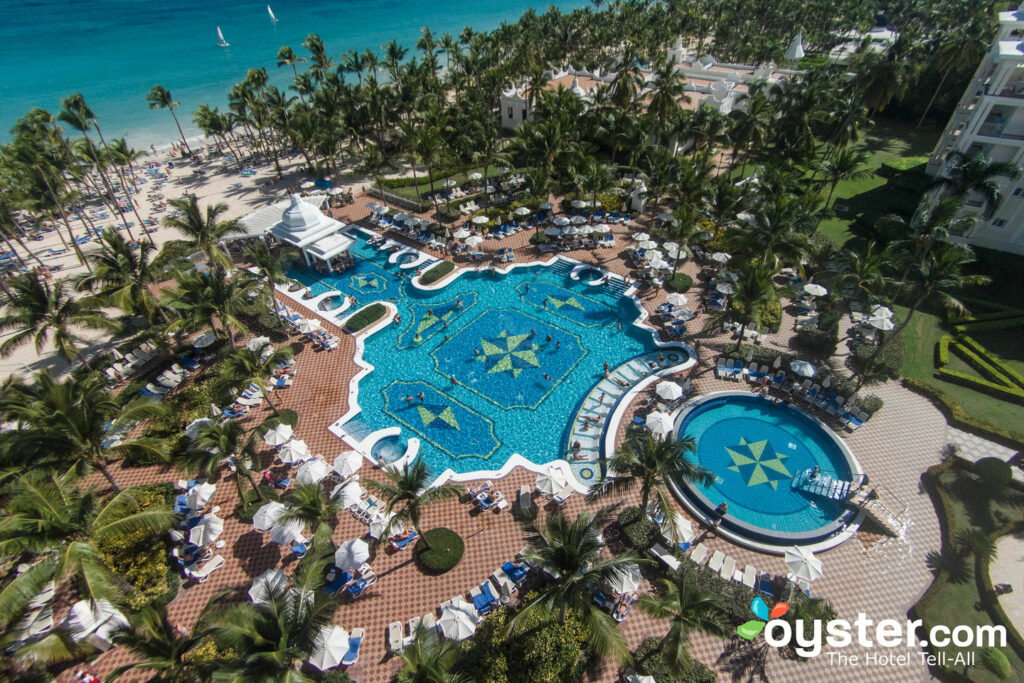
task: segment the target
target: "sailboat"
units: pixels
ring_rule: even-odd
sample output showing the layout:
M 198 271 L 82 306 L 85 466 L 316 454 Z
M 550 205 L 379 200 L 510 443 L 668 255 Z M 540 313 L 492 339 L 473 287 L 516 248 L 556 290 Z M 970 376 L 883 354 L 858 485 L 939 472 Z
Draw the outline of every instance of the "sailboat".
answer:
M 272 23 L 277 23 L 278 21 L 271 8 L 268 4 L 267 9 L 270 19 Z
M 217 30 L 218 37 L 219 39 L 218 46 L 223 47 L 227 47 L 230 45 L 225 39 L 222 32 L 220 27 L 218 25 Z

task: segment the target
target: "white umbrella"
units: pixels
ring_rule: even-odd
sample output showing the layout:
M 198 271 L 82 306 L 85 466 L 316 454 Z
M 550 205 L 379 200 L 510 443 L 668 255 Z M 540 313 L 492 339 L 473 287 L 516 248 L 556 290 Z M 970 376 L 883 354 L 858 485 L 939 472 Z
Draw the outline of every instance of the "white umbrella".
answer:
M 405 224 L 408 226 L 416 226 L 421 225 L 422 219 L 414 216 L 410 216 L 409 218 L 405 219 Z
M 450 178 L 444 181 L 444 185 L 447 187 L 454 187 L 458 183 L 453 179 Z
M 194 440 L 198 438 L 203 428 L 209 425 L 214 424 L 214 420 L 207 418 L 200 418 L 191 422 L 185 429 L 185 435 L 189 438 Z
M 808 283 L 803 288 L 806 293 L 810 295 L 815 297 L 824 296 L 828 294 L 828 290 L 824 287 L 818 284 L 812 283 Z
M 575 225 L 571 225 L 562 229 L 562 234 L 568 236 L 573 236 L 580 235 L 584 230 L 580 227 Z
M 648 265 L 652 268 L 658 270 L 667 270 L 672 268 L 672 264 L 662 258 L 658 257 L 651 260 Z
M 349 481 L 340 483 L 332 490 L 331 497 L 336 499 L 342 508 L 348 508 L 357 504 L 361 501 L 365 491 L 361 486 L 354 481 Z
M 301 189 L 312 189 L 316 187 L 315 183 L 311 181 L 306 181 L 301 184 Z
M 476 618 L 471 615 L 467 610 L 450 607 L 445 607 L 441 616 L 438 622 L 438 626 L 445 637 L 454 641 L 462 641 L 472 636 L 476 629 L 477 625 Z
M 553 208 L 553 204 L 549 202 L 544 202 L 539 205 L 539 209 L 543 211 L 549 211 Z
M 667 242 L 662 245 L 662 249 L 670 256 L 675 257 L 679 255 L 680 245 L 674 242 Z
M 216 340 L 216 335 L 211 332 L 207 332 L 199 336 L 192 342 L 192 346 L 196 348 L 205 348 L 213 344 Z
M 893 316 L 893 312 L 890 308 L 879 305 L 875 305 L 871 310 L 868 317 L 875 318 L 890 318 Z
M 662 533 L 668 538 L 677 542 L 690 542 L 696 537 L 692 527 L 692 523 L 679 512 L 675 512 L 672 516 L 665 519 L 661 524 Z
M 283 445 L 292 438 L 294 434 L 291 426 L 281 423 L 268 431 L 264 436 L 264 440 L 268 445 L 277 446 Z
M 816 367 L 812 364 L 806 361 L 800 360 L 796 360 L 791 363 L 791 370 L 798 375 L 809 378 L 814 376 L 816 372 Z
M 655 241 L 647 239 L 647 240 L 638 241 L 638 247 L 642 249 L 649 250 L 657 248 L 657 244 Z
M 372 211 L 383 207 L 383 205 L 375 201 L 371 201 L 364 206 Z
M 461 229 L 456 230 L 452 237 L 459 239 L 464 239 L 468 237 L 472 234 L 468 229 L 464 228 L 459 228 Z
M 638 589 L 643 578 L 640 572 L 639 566 L 635 564 L 630 564 L 620 568 L 620 570 L 614 573 L 608 581 L 609 586 L 620 595 L 634 592 Z
M 515 215 L 523 217 L 527 216 L 531 214 L 531 209 L 526 206 L 521 206 L 512 211 Z
M 640 232 L 633 235 L 633 241 L 641 242 L 650 239 L 649 233 Z
M 821 577 L 823 573 L 823 565 L 820 559 L 814 556 L 812 552 L 803 547 L 795 546 L 786 550 L 784 560 L 787 566 L 797 579 L 811 582 Z
M 574 225 L 581 225 L 586 224 L 588 219 L 582 216 L 575 216 L 570 218 L 570 223 Z
M 672 431 L 674 425 L 671 416 L 663 412 L 653 412 L 646 417 L 646 424 L 652 433 L 660 435 L 666 434 Z
M 773 368 L 778 370 L 781 366 L 782 362 L 782 356 L 777 356 L 774 362 L 773 363 Z
M 320 329 L 321 325 L 318 319 L 302 319 L 297 325 L 298 331 L 305 334 L 308 334 Z
M 687 308 L 680 308 L 673 313 L 673 317 L 680 320 L 687 321 L 695 318 L 695 313 L 691 309 Z
M 729 280 L 734 282 L 739 280 L 739 274 L 735 272 L 728 270 L 723 269 L 717 276 L 718 280 Z
M 338 187 L 333 187 L 328 190 L 328 194 L 335 196 L 339 195 L 344 193 L 344 188 Z
M 675 292 L 668 294 L 667 301 L 670 305 L 675 306 L 682 306 L 687 303 L 687 299 L 685 295 L 677 292 Z
M 556 218 L 553 221 L 556 226 L 562 227 L 566 226 L 570 224 L 570 219 L 564 216 L 560 216 Z
M 611 232 L 611 227 L 608 225 L 603 223 L 593 226 L 590 231 L 599 233 L 604 234 Z
M 490 219 L 485 215 L 478 215 L 471 219 L 472 223 L 479 225 L 483 225 L 489 222 Z
M 380 205 L 380 206 L 377 210 L 378 213 L 383 216 L 390 212 L 390 207 L 382 205 Z
M 330 669 L 340 665 L 349 648 L 349 633 L 344 629 L 338 626 L 322 627 L 314 642 L 314 648 L 307 663 L 321 671 Z
M 287 586 L 288 580 L 284 572 L 278 569 L 272 569 L 266 571 L 254 579 L 252 586 L 248 592 L 251 600 L 254 604 L 268 603 L 274 598 L 282 594 Z
M 405 221 L 411 217 L 408 213 L 402 212 L 393 217 L 395 221 Z
M 723 252 L 715 252 L 709 257 L 713 260 L 720 263 L 727 263 L 731 259 L 731 255 L 727 253 Z
M 656 390 L 657 395 L 665 400 L 672 401 L 676 400 L 682 397 L 683 393 L 682 389 L 677 383 L 669 381 L 663 381 L 657 385 Z
M 468 246 L 475 247 L 482 243 L 484 239 L 481 235 L 472 235 L 464 240 Z
M 658 220 L 662 222 L 671 222 L 676 221 L 675 217 L 670 213 L 666 213 L 659 214 Z
M 559 469 L 549 466 L 545 471 L 538 475 L 536 482 L 536 487 L 539 492 L 545 495 L 553 495 L 559 492 L 567 483 L 564 473 Z
M 549 236 L 559 236 L 562 234 L 562 230 L 557 227 L 549 227 L 544 230 L 544 233 Z
M 217 540 L 223 530 L 224 520 L 213 514 L 206 514 L 191 530 L 189 536 L 189 542 L 198 546 L 204 546 Z
M 251 340 L 246 344 L 246 348 L 252 351 L 258 351 L 266 345 L 272 341 L 268 337 L 264 336 L 260 336 Z
M 362 455 L 356 451 L 349 450 L 336 457 L 333 466 L 334 471 L 341 477 L 348 477 L 356 473 L 360 468 L 364 460 Z
M 475 181 L 477 180 L 481 180 L 484 176 L 480 173 L 478 172 L 474 172 L 470 174 L 469 174 L 468 178 Z
M 505 174 L 509 172 L 509 168 L 507 167 L 497 167 L 495 170 L 495 174 L 500 176 Z
M 270 540 L 274 543 L 287 545 L 304 540 L 303 535 L 304 525 L 302 520 L 294 519 L 287 522 L 278 521 L 270 530 Z
M 335 554 L 335 566 L 342 571 L 349 571 L 357 569 L 369 559 L 369 548 L 366 542 L 361 539 L 353 539 L 340 545 Z
M 195 510 L 206 507 L 212 499 L 216 491 L 216 486 L 209 483 L 202 483 L 193 487 L 188 493 L 186 497 L 186 506 L 191 509 Z
M 279 451 L 278 456 L 281 462 L 285 464 L 291 464 L 306 460 L 312 455 L 304 440 L 293 440 L 290 441 Z
M 896 326 L 890 318 L 880 317 L 873 317 L 866 321 L 868 325 L 882 331 L 891 331 Z
M 378 513 L 372 517 L 369 527 L 369 535 L 373 538 L 379 539 L 385 532 L 386 528 L 391 520 L 396 516 L 393 513 L 386 516 L 383 516 Z
M 732 283 L 726 282 L 720 282 L 716 284 L 715 289 L 720 292 L 724 294 L 730 294 L 735 292 L 735 287 Z
M 278 501 L 270 501 L 259 508 L 253 516 L 253 525 L 257 530 L 266 531 L 272 528 L 288 507 Z
M 583 201 L 579 200 L 575 200 L 571 202 L 571 207 L 575 209 L 580 209 L 585 207 L 586 205 L 587 204 Z
M 315 459 L 307 461 L 300 466 L 295 477 L 298 484 L 316 484 L 325 478 L 329 473 L 329 468 L 326 462 L 320 459 Z

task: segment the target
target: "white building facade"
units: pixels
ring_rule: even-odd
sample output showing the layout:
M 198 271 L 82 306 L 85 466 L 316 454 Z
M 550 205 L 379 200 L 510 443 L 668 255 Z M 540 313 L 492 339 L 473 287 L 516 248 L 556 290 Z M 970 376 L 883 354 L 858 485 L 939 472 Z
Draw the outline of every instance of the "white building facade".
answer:
M 1013 163 L 1019 167 L 1024 163 L 1024 3 L 1017 10 L 1000 13 L 998 35 L 979 66 L 950 119 L 929 160 L 927 168 L 928 173 L 935 176 L 945 174 L 947 158 L 953 152 L 959 152 L 969 157 L 982 152 L 988 160 Z M 1020 254 L 1024 254 L 1024 177 L 1016 179 L 996 178 L 1002 187 L 1003 202 L 989 220 L 981 215 L 984 208 L 980 194 L 968 197 L 963 213 L 978 216 L 975 227 L 957 239 L 977 246 Z

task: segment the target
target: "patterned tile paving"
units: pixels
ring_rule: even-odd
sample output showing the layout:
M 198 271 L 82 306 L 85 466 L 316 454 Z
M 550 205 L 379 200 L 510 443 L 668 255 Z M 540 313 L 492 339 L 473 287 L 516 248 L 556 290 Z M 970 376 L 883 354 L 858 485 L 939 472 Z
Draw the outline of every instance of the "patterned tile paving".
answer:
M 950 433 L 941 415 L 925 400 L 891 383 L 875 390 L 887 406 L 862 429 L 844 437 L 874 482 L 884 484 L 909 506 L 911 523 L 903 539 L 888 539 L 865 533 L 822 555 L 826 574 L 812 586 L 816 594 L 829 598 L 841 616 L 851 617 L 861 610 L 874 619 L 902 617 L 928 585 L 931 578 L 924 564 L 925 554 L 939 546 L 939 528 L 927 496 L 919 489 L 920 472 L 938 460 L 938 451 L 947 439 L 961 441 L 962 437 Z M 522 533 L 508 513 L 474 513 L 467 504 L 451 502 L 427 510 L 424 526 L 444 525 L 455 529 L 466 541 L 466 556 L 457 568 L 438 578 L 419 573 L 408 551 L 377 550 L 371 562 L 380 579 L 364 597 L 339 607 L 334 621 L 347 628 L 363 627 L 368 635 L 359 661 L 348 673 L 364 683 L 383 683 L 395 672 L 398 663 L 386 653 L 385 636 L 387 624 L 433 611 L 442 600 L 466 593 L 524 545 Z M 300 411 L 297 435 L 330 460 L 346 448 L 325 428 L 348 409 L 347 382 L 356 372 L 353 339 L 322 319 L 322 323 L 343 340 L 337 352 L 317 352 L 299 340 L 293 340 L 298 372 L 294 386 L 274 394 L 280 406 Z M 204 584 L 187 583 L 167 609 L 172 620 L 188 630 L 209 597 L 226 588 L 243 597 L 253 578 L 268 568 L 281 567 L 287 573 L 293 571 L 297 560 L 250 526 L 228 516 L 224 530 L 226 564 Z M 824 657 L 802 664 L 771 657 L 767 668 L 773 682 L 814 680 L 899 681 L 927 679 L 927 670 L 917 665 L 900 668 L 833 668 Z M 724 340 L 703 333 L 693 339 L 703 363 L 691 371 L 695 389 L 701 393 L 736 387 L 736 383 L 716 380 L 708 365 L 716 354 L 708 346 Z M 783 560 L 739 547 L 710 533 L 705 543 L 734 557 L 740 565 L 749 563 L 762 570 L 785 575 Z M 629 244 L 627 227 L 615 226 L 616 248 L 567 254 L 629 276 L 623 253 Z M 646 637 L 663 635 L 667 626 L 635 610 L 621 628 L 633 648 Z M 176 472 L 156 467 L 128 469 L 114 468 L 116 477 L 125 485 L 177 479 Z M 503 240 L 488 240 L 480 247 L 486 252 L 513 246 L 522 261 L 535 258 L 528 231 Z M 703 662 L 714 666 L 723 651 L 723 642 L 707 637 L 694 637 L 693 652 Z M 518 468 L 496 484 L 512 500 L 522 485 L 532 486 L 535 476 Z M 335 525 L 334 540 L 338 542 L 357 537 L 366 528 L 346 512 Z M 117 647 L 89 666 L 100 675 L 127 661 L 127 655 Z M 215 500 L 227 514 L 238 500 L 230 481 L 220 479 Z M 366 217 L 363 199 L 334 213 L 349 223 Z M 664 291 L 642 292 L 643 302 L 649 311 L 666 299 Z M 609 666 L 587 675 L 590 681 L 614 681 L 619 673 Z M 269 448 L 261 453 L 263 467 L 284 471 Z M 567 503 L 568 514 L 575 514 L 588 504 L 577 494 Z M 766 343 L 783 343 L 794 322 L 787 314 L 782 332 Z M 262 406 L 245 419 L 248 425 L 262 419 L 269 412 Z M 697 267 L 687 262 L 681 269 L 696 277 Z M 988 449 L 987 445 L 970 443 L 970 449 Z M 122 680 L 146 680 L 146 675 L 136 675 Z M 376 475 L 364 466 L 363 477 Z M 69 671 L 59 680 L 71 680 Z

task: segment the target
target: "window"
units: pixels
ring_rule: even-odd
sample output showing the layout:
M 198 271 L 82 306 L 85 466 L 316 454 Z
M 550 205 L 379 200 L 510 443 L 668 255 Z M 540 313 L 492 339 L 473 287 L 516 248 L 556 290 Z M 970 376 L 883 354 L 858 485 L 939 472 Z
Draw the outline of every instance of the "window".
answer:
M 1007 222 L 1005 219 L 995 219 L 991 222 L 994 227 L 1001 228 L 1005 226 Z
M 511 119 L 514 117 L 514 111 L 513 107 L 510 106 L 508 109 L 508 118 Z
M 525 121 L 527 118 L 527 110 L 528 109 L 524 108 L 522 110 L 522 119 Z

